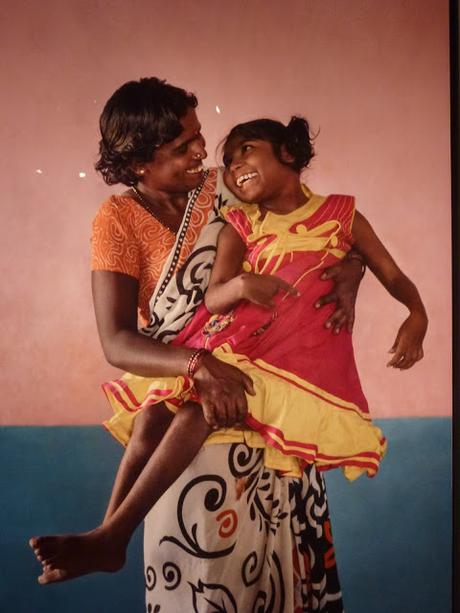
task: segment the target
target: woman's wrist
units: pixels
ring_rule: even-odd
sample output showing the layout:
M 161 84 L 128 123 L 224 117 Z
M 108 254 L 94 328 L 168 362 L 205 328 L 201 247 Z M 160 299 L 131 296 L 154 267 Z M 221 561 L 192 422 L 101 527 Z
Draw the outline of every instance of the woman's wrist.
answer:
M 350 262 L 355 263 L 360 266 L 361 270 L 361 279 L 364 275 L 366 270 L 366 264 L 364 258 L 359 252 L 352 250 L 347 253 L 346 259 Z
M 192 379 L 193 379 L 195 375 L 201 364 L 202 359 L 210 352 L 203 348 L 198 348 L 193 351 L 190 356 L 187 363 L 187 376 Z

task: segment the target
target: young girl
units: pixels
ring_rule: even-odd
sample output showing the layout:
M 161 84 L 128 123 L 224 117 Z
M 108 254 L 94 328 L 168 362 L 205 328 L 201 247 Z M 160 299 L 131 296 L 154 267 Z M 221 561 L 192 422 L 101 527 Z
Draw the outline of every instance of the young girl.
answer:
M 196 348 L 188 363 L 188 377 L 153 379 L 126 374 L 119 380 L 105 384 L 104 389 L 116 413 L 106 426 L 123 444 L 129 440 L 136 414 L 148 411 L 158 445 L 145 436 L 144 465 L 134 485 L 121 502 L 111 503 L 103 525 L 86 534 L 31 538 L 31 545 L 45 568 L 39 583 L 60 581 L 98 570 L 115 571 L 123 565 L 130 536 L 152 506 L 190 463 L 206 440 L 206 444 L 245 441 L 249 446 L 264 448 L 264 464 L 290 476 L 300 476 L 304 464 L 313 462 L 324 470 L 340 466 L 351 481 L 364 472 L 373 477 L 377 471 L 387 443 L 378 428 L 372 425 L 354 362 L 351 334 L 332 335 L 323 327 L 324 316 L 314 306 L 323 269 L 344 257 L 353 245 L 365 258 L 368 265 L 390 294 L 410 310 L 397 335 L 389 365 L 406 370 L 423 357 L 422 343 L 428 325 L 425 310 L 415 285 L 401 272 L 364 217 L 355 210 L 353 197 L 333 195 L 326 197 L 315 195 L 300 182 L 300 173 L 314 156 L 307 121 L 294 116 L 287 126 L 265 118 L 235 126 L 224 141 L 224 158 L 227 185 L 240 201 L 250 203 L 222 209 L 227 223 L 219 235 L 217 253 L 204 304 L 174 342 Z M 241 427 L 217 430 L 217 426 L 225 423 L 226 415 L 203 415 L 193 383 L 193 375 L 208 353 L 243 370 L 252 380 L 254 389 L 248 395 L 248 414 L 240 407 L 226 407 L 239 412 Z

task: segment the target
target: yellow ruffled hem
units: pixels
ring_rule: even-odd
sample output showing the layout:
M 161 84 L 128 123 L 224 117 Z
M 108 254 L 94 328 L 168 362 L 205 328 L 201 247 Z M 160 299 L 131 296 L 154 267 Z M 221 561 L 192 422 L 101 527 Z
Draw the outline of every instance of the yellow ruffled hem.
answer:
M 364 473 L 374 477 L 386 450 L 386 441 L 380 429 L 372 425 L 369 416 L 352 403 L 344 401 L 290 373 L 277 368 L 260 360 L 250 361 L 246 356 L 232 353 L 227 344 L 213 351 L 216 357 L 241 369 L 252 378 L 256 392 L 255 396 L 247 396 L 249 412 L 247 419 L 249 430 L 224 429 L 211 433 L 205 445 L 244 442 L 252 448 L 264 448 L 264 464 L 269 468 L 281 471 L 286 475 L 300 477 L 304 463 L 314 463 L 322 470 L 341 467 L 347 479 L 354 480 Z M 187 377 L 152 379 L 126 373 L 121 379 L 104 384 L 103 388 L 115 414 L 104 424 L 118 441 L 126 445 L 131 435 L 135 417 L 142 408 L 163 401 L 174 412 L 193 395 L 193 382 Z

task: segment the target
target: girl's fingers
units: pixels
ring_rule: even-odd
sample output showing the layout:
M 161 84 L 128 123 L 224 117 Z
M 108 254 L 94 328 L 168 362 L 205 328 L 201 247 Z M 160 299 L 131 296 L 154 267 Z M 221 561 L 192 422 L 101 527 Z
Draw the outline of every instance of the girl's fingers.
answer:
M 293 286 L 282 279 L 277 277 L 278 289 L 282 289 L 288 292 L 289 294 L 298 296 L 299 295 L 300 295 L 299 291 Z
M 404 354 L 402 350 L 394 348 L 394 354 L 390 361 L 387 363 L 387 367 L 397 367 L 397 364 L 404 358 Z

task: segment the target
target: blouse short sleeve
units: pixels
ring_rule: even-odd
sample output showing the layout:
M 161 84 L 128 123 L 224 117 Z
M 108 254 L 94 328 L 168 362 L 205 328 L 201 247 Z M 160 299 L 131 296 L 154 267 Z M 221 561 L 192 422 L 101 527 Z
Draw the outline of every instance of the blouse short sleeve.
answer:
M 101 206 L 93 221 L 91 245 L 91 270 L 101 270 L 124 273 L 139 279 L 140 269 L 140 257 L 138 243 L 131 229 L 131 225 L 128 220 L 122 220 L 122 211 L 114 200 L 110 199 Z
M 233 206 L 223 206 L 220 210 L 220 214 L 225 220 L 225 221 L 233 226 L 245 243 L 247 243 L 247 237 L 252 231 L 252 227 L 250 211 L 251 205 L 246 205 L 240 204 Z

